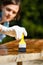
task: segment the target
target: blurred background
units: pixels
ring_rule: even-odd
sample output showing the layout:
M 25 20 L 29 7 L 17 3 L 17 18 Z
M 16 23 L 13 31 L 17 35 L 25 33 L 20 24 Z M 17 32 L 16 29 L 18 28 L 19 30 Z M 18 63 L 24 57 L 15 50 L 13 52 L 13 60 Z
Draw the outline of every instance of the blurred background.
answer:
M 25 38 L 32 39 L 43 39 L 43 0 L 22 0 L 21 3 L 21 8 L 20 19 L 19 19 L 14 22 L 14 19 L 10 24 L 10 26 L 17 25 L 24 27 L 25 27 L 28 33 L 28 36 Z M 8 36 L 1 42 L 3 43 L 11 41 L 15 39 L 16 38 L 13 38 Z M 0 3 L 1 3 L 1 2 L 0 1 Z

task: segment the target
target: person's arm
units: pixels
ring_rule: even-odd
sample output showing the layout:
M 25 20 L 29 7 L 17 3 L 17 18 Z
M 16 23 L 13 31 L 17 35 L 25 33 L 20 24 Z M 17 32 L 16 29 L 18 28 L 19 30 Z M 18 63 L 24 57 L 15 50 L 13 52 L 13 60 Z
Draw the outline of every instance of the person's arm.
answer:
M 0 24 L 0 33 L 13 37 L 15 37 L 16 33 L 16 32 L 11 29 L 10 27 L 8 28 Z
M 2 25 L 0 25 L 1 31 L 0 32 L 4 34 L 8 35 L 12 37 L 15 37 L 17 39 L 21 39 L 22 34 L 24 34 L 24 36 L 27 36 L 27 32 L 25 28 L 24 27 L 14 26 L 8 28 Z

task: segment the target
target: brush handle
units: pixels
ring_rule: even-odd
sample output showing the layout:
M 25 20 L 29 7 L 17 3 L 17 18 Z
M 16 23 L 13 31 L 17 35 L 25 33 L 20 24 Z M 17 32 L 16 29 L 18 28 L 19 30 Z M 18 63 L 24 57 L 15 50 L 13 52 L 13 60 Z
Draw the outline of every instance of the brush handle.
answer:
M 21 38 L 24 39 L 24 35 L 23 33 Z

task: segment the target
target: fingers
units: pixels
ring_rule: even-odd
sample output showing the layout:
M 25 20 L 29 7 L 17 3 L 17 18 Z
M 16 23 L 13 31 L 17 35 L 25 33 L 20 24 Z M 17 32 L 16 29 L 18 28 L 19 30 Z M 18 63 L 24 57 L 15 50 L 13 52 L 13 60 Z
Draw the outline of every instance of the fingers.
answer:
M 17 40 L 22 38 L 22 34 L 24 34 L 24 36 L 27 36 L 27 32 L 25 28 L 21 27 L 18 29 L 16 29 L 16 38 Z
M 27 32 L 25 28 L 24 28 L 23 32 L 25 37 L 26 35 L 27 37 Z
M 21 39 L 22 35 L 22 32 L 17 32 L 16 37 L 17 40 Z

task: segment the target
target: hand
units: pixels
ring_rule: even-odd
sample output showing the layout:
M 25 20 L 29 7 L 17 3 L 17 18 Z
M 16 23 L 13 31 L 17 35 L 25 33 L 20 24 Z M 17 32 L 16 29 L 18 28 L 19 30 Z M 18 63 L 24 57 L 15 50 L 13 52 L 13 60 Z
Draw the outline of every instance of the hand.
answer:
M 25 37 L 26 35 L 27 37 L 27 32 L 25 28 L 24 27 L 14 26 L 13 25 L 12 29 L 15 30 L 16 33 L 15 38 L 18 39 L 16 40 L 21 39 L 23 33 Z

